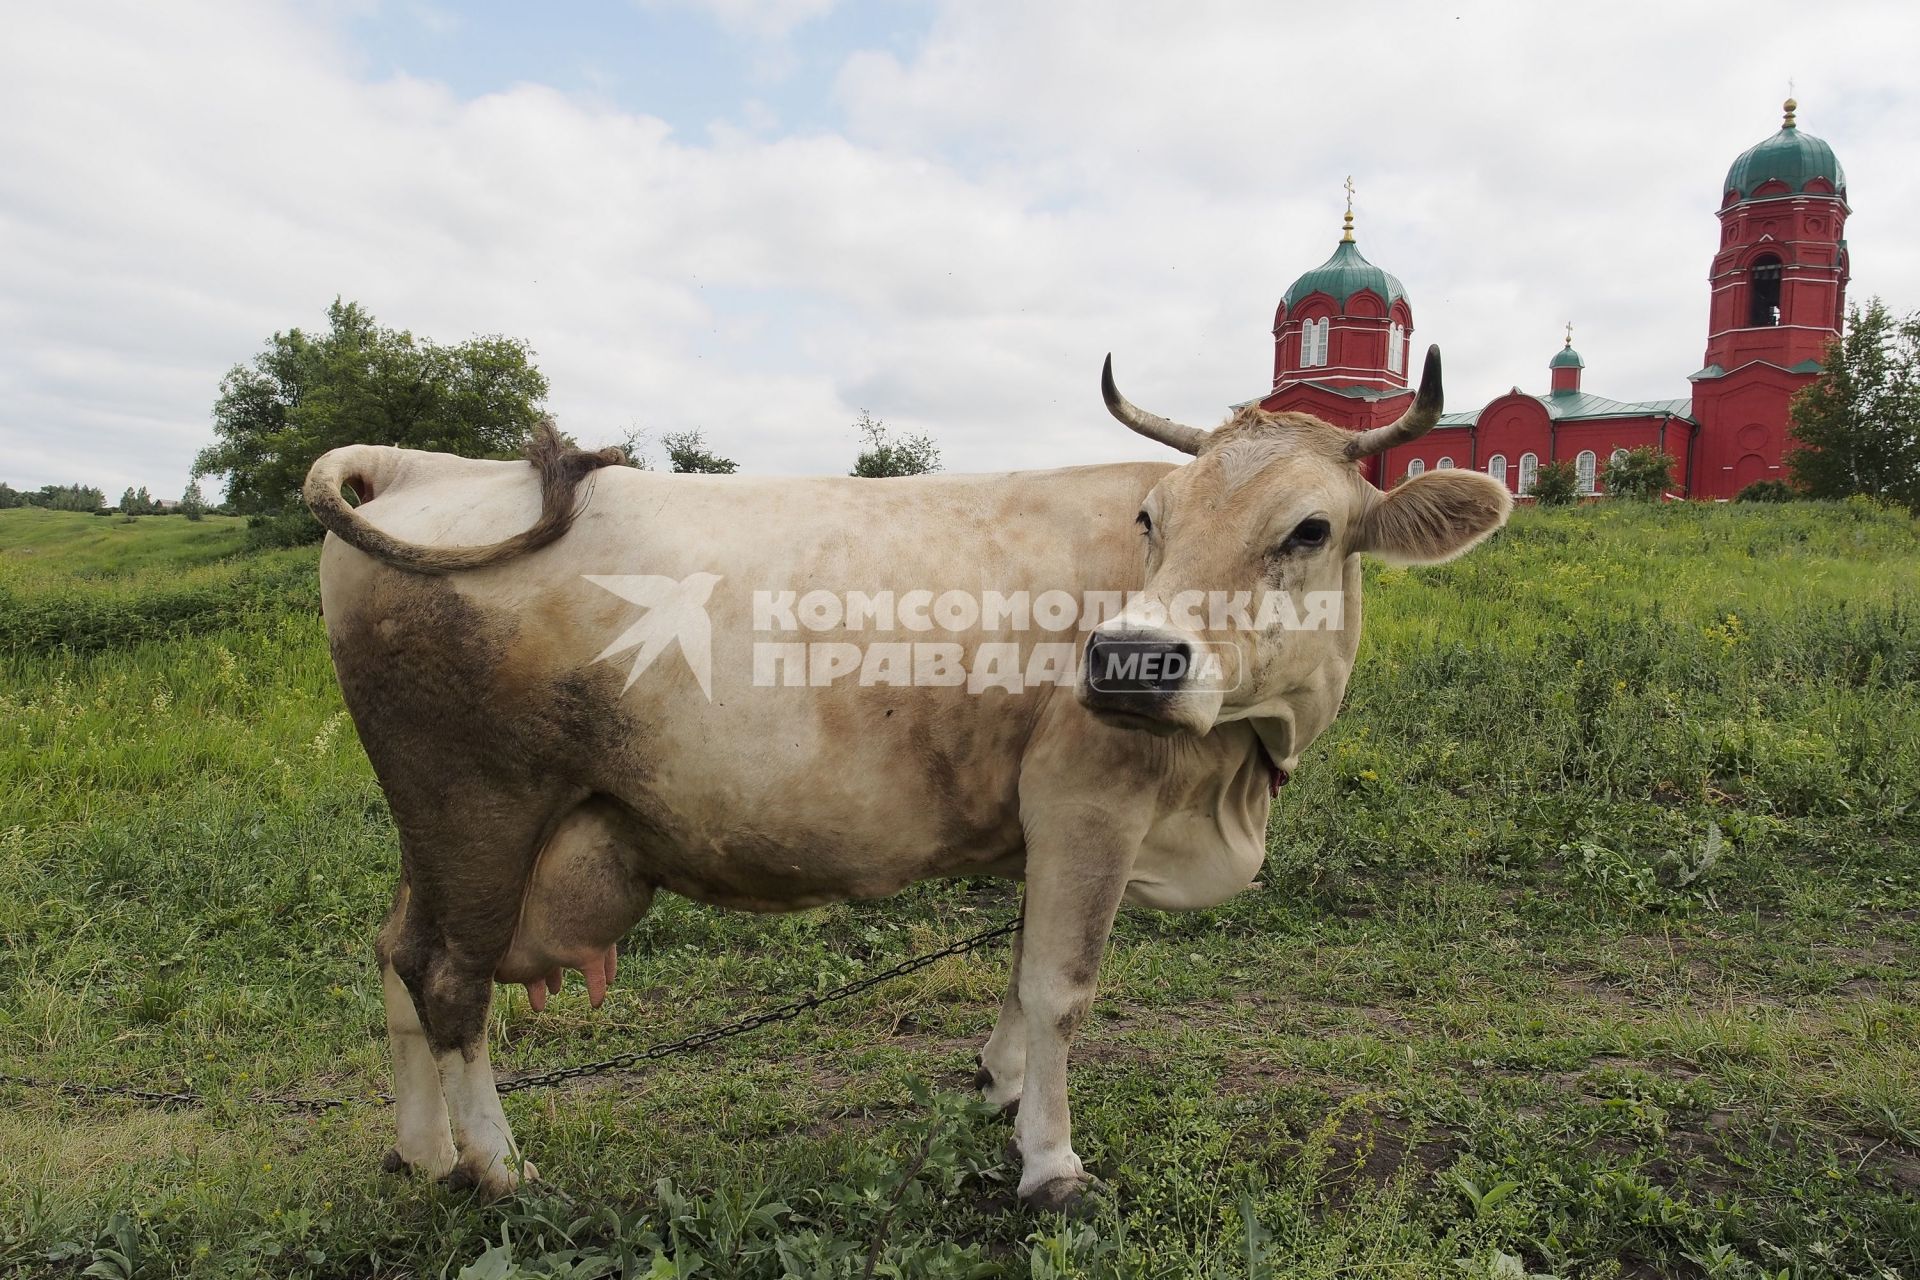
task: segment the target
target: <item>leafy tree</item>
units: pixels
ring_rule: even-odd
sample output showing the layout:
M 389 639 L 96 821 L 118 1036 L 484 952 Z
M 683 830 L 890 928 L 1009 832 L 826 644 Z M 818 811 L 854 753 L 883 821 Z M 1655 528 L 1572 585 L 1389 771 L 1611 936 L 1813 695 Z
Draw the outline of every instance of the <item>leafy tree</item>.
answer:
M 26 505 L 58 510 L 91 512 L 100 510 L 104 503 L 104 493 L 97 487 L 77 485 L 48 485 L 33 493 L 24 495 Z
M 1579 499 L 1579 479 L 1575 464 L 1565 459 L 1541 464 L 1530 492 L 1536 503 L 1541 506 L 1571 505 Z
M 27 504 L 27 495 L 13 488 L 5 482 L 0 482 L 0 509 L 8 509 L 21 507 Z
M 708 451 L 702 430 L 695 429 L 686 431 L 663 433 L 661 442 L 669 461 L 671 471 L 679 473 L 732 474 L 737 471 L 737 462 Z
M 1734 502 L 1784 502 L 1793 500 L 1800 496 L 1791 485 L 1781 480 L 1768 479 L 1753 482 L 1739 491 L 1734 498 Z
M 227 501 L 239 514 L 279 518 L 317 538 L 320 529 L 305 513 L 298 494 L 308 468 L 322 452 L 350 443 L 376 443 L 484 457 L 514 457 L 537 424 L 548 386 L 522 340 L 486 335 L 447 347 L 400 330 L 383 328 L 361 306 L 336 299 L 328 310 L 328 331 L 311 335 L 297 328 L 274 335 L 250 364 L 234 366 L 223 379 L 213 413 L 216 443 L 200 452 L 194 465 L 194 476 L 225 475 Z
M 646 433 L 636 428 L 628 431 L 618 444 L 627 459 L 625 465 L 644 471 L 651 471 L 655 468 L 643 451 L 647 438 Z
M 134 488 L 130 486 L 123 493 L 118 504 L 118 508 L 123 515 L 135 515 L 140 514 L 140 508 Z
M 189 521 L 200 521 L 203 517 L 206 505 L 198 480 L 188 483 L 179 502 L 178 509 Z
M 1676 460 L 1656 446 L 1639 446 L 1610 461 L 1604 472 L 1605 491 L 1612 496 L 1647 501 L 1657 501 L 1672 485 L 1672 471 Z
M 1895 501 L 1920 514 L 1920 312 L 1897 321 L 1877 296 L 1864 309 L 1852 308 L 1845 333 L 1830 342 L 1823 357 L 1824 373 L 1794 398 L 1791 413 L 1794 444 L 1786 461 L 1796 486 L 1811 498 L 1840 498 L 1861 493 Z
M 893 438 L 883 423 L 862 409 L 854 427 L 866 444 L 857 456 L 851 476 L 872 478 L 905 476 L 934 472 L 941 468 L 940 451 L 930 437 L 922 434 Z

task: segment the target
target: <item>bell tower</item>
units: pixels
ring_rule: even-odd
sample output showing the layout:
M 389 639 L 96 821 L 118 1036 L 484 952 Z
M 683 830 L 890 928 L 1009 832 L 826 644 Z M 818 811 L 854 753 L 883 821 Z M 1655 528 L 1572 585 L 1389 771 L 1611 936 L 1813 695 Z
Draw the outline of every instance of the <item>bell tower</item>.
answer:
M 1787 99 L 1780 131 L 1736 157 L 1721 188 L 1719 248 L 1710 268 L 1711 300 L 1705 367 L 1692 376 L 1694 417 L 1700 424 L 1694 495 L 1727 498 L 1756 480 L 1781 479 L 1791 398 L 1819 373 L 1827 344 L 1842 331 L 1849 267 L 1845 222 L 1849 212 L 1845 174 L 1828 143 L 1798 129 L 1795 100 Z
M 1826 342 L 1841 330 L 1849 271 L 1844 231 L 1848 210 L 1844 172 L 1827 143 L 1797 129 L 1795 100 L 1786 100 L 1782 130 L 1737 158 L 1728 174 L 1722 196 L 1720 248 L 1711 267 L 1712 302 L 1705 364 L 1730 371 L 1756 358 L 1786 367 L 1822 356 Z

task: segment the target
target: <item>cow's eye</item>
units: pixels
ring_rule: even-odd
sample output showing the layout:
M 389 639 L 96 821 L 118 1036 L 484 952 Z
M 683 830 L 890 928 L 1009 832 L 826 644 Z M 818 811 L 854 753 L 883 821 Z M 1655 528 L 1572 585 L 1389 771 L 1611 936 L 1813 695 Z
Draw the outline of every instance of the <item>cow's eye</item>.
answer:
M 1144 508 L 1136 515 L 1136 523 L 1144 534 L 1151 535 L 1153 527 L 1152 519 Z
M 1317 516 L 1301 521 L 1282 543 L 1282 550 L 1309 550 L 1319 548 L 1325 544 L 1330 534 L 1330 523 L 1326 520 Z

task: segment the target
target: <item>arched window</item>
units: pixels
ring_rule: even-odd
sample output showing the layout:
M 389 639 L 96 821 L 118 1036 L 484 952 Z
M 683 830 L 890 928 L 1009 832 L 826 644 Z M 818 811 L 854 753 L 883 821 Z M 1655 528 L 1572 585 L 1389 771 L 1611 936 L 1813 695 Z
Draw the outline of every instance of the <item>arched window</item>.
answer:
M 1747 327 L 1769 327 L 1779 325 L 1782 284 L 1782 265 L 1779 257 L 1768 254 L 1755 259 L 1749 268 L 1749 313 Z
M 1495 454 L 1488 460 L 1487 469 L 1487 474 L 1505 487 L 1507 481 L 1507 461 L 1503 454 Z
M 1608 471 L 1620 464 L 1626 459 L 1628 451 L 1623 447 L 1616 447 L 1610 452 L 1608 467 Z M 1602 473 L 1602 481 L 1606 480 L 1606 473 Z
M 1519 460 L 1519 482 L 1517 492 L 1522 495 L 1530 494 L 1537 480 L 1538 460 L 1535 454 L 1528 452 L 1522 454 Z
M 1404 329 L 1397 321 L 1389 325 L 1388 338 L 1387 367 L 1390 372 L 1400 373 L 1405 369 L 1406 338 Z
M 1576 471 L 1578 492 L 1583 495 L 1591 495 L 1595 494 L 1596 464 L 1597 460 L 1594 452 L 1590 450 L 1583 450 L 1576 456 Z
M 1436 463 L 1436 470 L 1450 469 L 1454 467 L 1455 463 L 1451 456 L 1441 456 Z
M 1324 366 L 1328 360 L 1328 337 L 1330 329 L 1330 317 L 1317 320 L 1308 320 L 1303 323 L 1301 334 L 1301 367 Z
M 1416 458 L 1412 460 L 1408 463 L 1406 474 L 1408 478 L 1416 477 L 1424 473 L 1425 469 L 1425 465 L 1424 460 Z

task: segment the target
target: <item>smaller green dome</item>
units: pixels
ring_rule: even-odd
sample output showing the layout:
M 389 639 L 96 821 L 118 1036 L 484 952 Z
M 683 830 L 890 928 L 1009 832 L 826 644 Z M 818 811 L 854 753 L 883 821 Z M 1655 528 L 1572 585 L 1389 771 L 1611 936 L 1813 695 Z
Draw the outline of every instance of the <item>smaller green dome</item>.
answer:
M 1364 290 L 1370 290 L 1380 296 L 1389 308 L 1394 301 L 1407 299 L 1406 289 L 1396 277 L 1369 262 L 1351 239 L 1343 239 L 1326 262 L 1302 275 L 1286 291 L 1283 300 L 1290 310 L 1302 299 L 1318 292 L 1329 294 L 1342 308 L 1352 296 Z
M 1744 152 L 1733 161 L 1722 189 L 1742 201 L 1752 198 L 1754 191 L 1763 184 L 1778 179 L 1794 193 L 1802 192 L 1815 179 L 1824 179 L 1836 193 L 1844 193 L 1846 185 L 1844 172 L 1829 143 L 1798 130 L 1794 116 L 1796 104 L 1789 98 L 1783 126 L 1776 134 Z
M 1557 353 L 1550 359 L 1550 368 L 1554 369 L 1563 368 L 1584 368 L 1584 361 L 1577 351 L 1571 348 L 1570 343 Z

